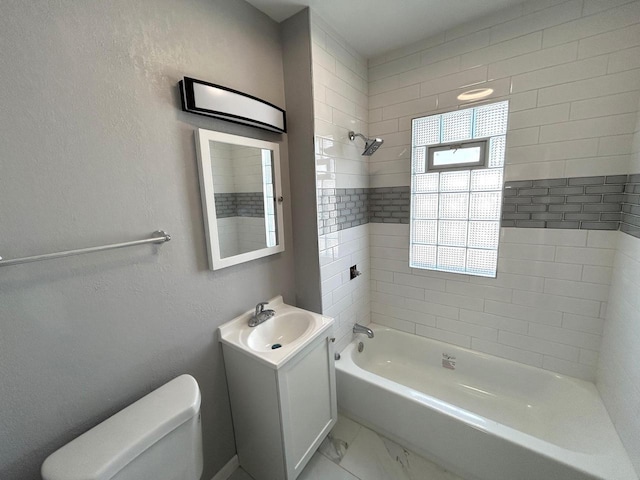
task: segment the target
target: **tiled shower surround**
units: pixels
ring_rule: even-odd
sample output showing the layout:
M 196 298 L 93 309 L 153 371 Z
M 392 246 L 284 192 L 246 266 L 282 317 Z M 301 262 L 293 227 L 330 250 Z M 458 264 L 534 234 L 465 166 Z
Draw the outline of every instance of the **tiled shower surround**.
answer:
M 630 175 L 622 175 L 526 180 L 505 182 L 502 209 L 501 227 L 600 230 L 619 230 L 640 237 L 640 174 Z M 380 187 L 364 189 L 318 189 L 319 221 L 319 234 L 321 235 L 368 223 L 385 223 L 408 224 L 410 212 L 410 186 Z
M 640 0 L 529 0 L 365 61 L 322 20 L 312 15 L 312 43 L 317 192 L 322 198 L 324 189 L 364 188 L 369 200 L 369 223 L 352 227 L 327 198 L 325 219 L 319 216 L 323 311 L 339 321 L 336 349 L 340 350 L 351 336 L 350 327 L 354 321 L 378 323 L 554 371 L 595 381 L 638 472 L 640 468 L 637 404 L 640 397 L 638 369 L 620 358 L 640 349 L 637 332 L 640 241 L 640 202 L 639 176 L 631 175 L 622 194 L 616 176 L 640 173 Z M 401 195 L 409 192 L 411 160 L 411 119 L 459 109 L 458 95 L 470 88 L 493 88 L 492 101 L 510 101 L 504 174 L 506 186 L 516 187 L 503 198 L 519 198 L 522 203 L 505 204 L 504 213 L 524 216 L 502 220 L 511 227 L 501 229 L 497 279 L 409 268 L 409 226 L 402 214 L 409 204 Z M 348 140 L 349 130 L 385 139 L 381 148 L 371 157 L 362 157 L 362 144 Z M 603 177 L 597 184 L 571 185 L 570 179 Z M 347 269 L 356 262 L 363 275 L 350 282 Z M 616 193 L 587 191 L 587 187 L 614 188 Z
M 371 223 L 370 228 L 372 295 L 372 321 L 379 324 L 577 377 L 593 380 L 605 317 L 609 285 L 618 231 L 502 228 L 499 251 L 497 279 L 409 268 L 409 225 Z

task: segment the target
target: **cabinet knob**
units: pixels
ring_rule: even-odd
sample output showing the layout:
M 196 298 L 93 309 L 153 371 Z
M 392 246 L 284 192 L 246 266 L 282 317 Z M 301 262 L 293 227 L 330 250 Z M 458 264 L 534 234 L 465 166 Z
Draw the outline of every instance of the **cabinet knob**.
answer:
M 336 337 L 330 337 L 329 340 L 333 343 L 334 343 L 336 339 L 334 338 Z

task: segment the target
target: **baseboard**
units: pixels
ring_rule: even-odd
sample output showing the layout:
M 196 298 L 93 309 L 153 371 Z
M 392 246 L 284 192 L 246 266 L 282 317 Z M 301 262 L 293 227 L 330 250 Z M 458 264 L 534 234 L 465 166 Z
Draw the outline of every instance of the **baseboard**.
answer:
M 235 471 L 239 466 L 238 456 L 234 455 L 225 465 L 222 469 L 221 468 L 211 480 L 228 480 Z

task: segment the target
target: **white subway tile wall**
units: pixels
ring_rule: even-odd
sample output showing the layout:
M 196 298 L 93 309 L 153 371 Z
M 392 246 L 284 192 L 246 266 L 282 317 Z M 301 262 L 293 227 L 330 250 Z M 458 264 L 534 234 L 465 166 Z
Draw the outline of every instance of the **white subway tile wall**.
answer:
M 510 99 L 505 178 L 510 181 L 636 174 L 628 169 L 632 155 L 640 88 L 640 1 L 542 0 L 524 2 L 417 43 L 369 60 L 370 129 L 385 137 L 385 143 L 370 160 L 370 187 L 397 187 L 410 185 L 411 118 L 458 109 L 457 94 L 472 88 L 491 87 L 495 93 L 486 102 Z M 372 321 L 566 374 L 593 380 L 600 348 L 618 232 L 612 231 L 502 228 L 497 279 L 467 278 L 460 275 L 409 269 L 408 225 L 369 224 L 371 249 Z
M 603 320 L 601 315 L 608 298 L 609 279 L 614 257 L 618 232 L 502 228 L 498 264 L 499 274 L 497 279 L 474 277 L 407 268 L 409 226 L 371 223 L 369 227 L 371 249 L 372 321 L 395 328 L 441 340 L 521 362 L 590 380 L 595 379 L 595 362 L 600 348 Z
M 370 160 L 371 187 L 410 185 L 406 162 L 410 142 L 410 121 L 412 117 L 438 113 L 458 107 L 457 95 L 465 90 L 487 86 L 495 89 L 493 99 L 511 99 L 505 181 L 512 180 L 626 174 L 640 89 L 640 1 L 594 1 L 571 0 L 562 2 L 529 1 L 455 28 L 445 33 L 369 60 L 370 130 L 391 138 Z
M 597 375 L 597 385 L 609 413 L 637 471 L 640 472 L 640 417 L 638 413 L 640 394 L 640 371 L 635 360 L 640 349 L 640 253 L 640 236 L 632 236 L 620 231 L 617 251 L 611 276 L 611 291 L 606 316 L 602 346 Z M 640 109 L 639 107 L 633 144 L 633 154 L 630 170 L 631 174 L 640 172 Z M 595 270 L 588 275 L 599 273 Z M 609 272 L 599 272 L 604 275 Z
M 348 137 L 349 130 L 368 135 L 368 76 L 366 60 L 356 52 L 325 22 L 312 11 L 311 20 L 315 130 L 316 173 L 318 200 L 318 216 L 322 301 L 323 313 L 335 318 L 336 352 L 340 351 L 352 340 L 352 329 L 355 322 L 367 325 L 370 321 L 369 239 L 367 224 L 344 229 L 346 220 L 339 216 L 340 212 L 335 203 L 323 203 L 321 194 L 340 192 L 351 194 L 369 187 L 369 157 L 361 156 L 365 146 L 359 138 L 352 142 Z M 360 275 L 354 279 L 350 280 L 350 268 L 356 264 Z M 356 225 L 362 220 L 354 218 L 349 224 Z
M 640 429 L 640 418 L 638 414 L 638 400 L 640 396 L 640 372 L 634 360 L 640 350 L 640 334 L 638 330 L 640 323 L 640 252 L 640 239 L 619 232 L 620 242 L 615 261 L 610 300 L 607 317 L 597 378 L 597 385 L 618 432 L 625 445 L 633 463 L 640 471 L 640 440 L 638 436 Z
M 320 255 L 322 259 L 321 268 L 322 307 L 323 313 L 335 318 L 336 324 L 334 332 L 336 339 L 336 352 L 340 351 L 351 341 L 353 324 L 358 323 L 365 325 L 370 322 L 370 276 L 369 225 L 367 224 L 319 236 L 321 250 Z M 350 268 L 356 264 L 360 275 L 350 280 Z

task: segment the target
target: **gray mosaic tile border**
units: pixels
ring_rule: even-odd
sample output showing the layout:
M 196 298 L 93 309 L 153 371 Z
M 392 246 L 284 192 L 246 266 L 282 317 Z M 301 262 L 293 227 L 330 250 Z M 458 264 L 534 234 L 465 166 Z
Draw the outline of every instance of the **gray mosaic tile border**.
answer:
M 252 192 L 248 193 L 236 193 L 237 212 L 237 216 L 246 217 L 264 217 L 264 197 L 263 192 Z
M 240 216 L 241 217 L 264 217 L 264 200 L 262 192 L 247 192 L 245 193 L 218 193 L 214 194 L 216 213 L 216 218 L 224 218 Z
M 410 221 L 410 187 L 404 186 L 402 187 L 379 187 L 369 189 L 369 196 L 370 206 L 369 221 L 373 223 L 397 223 L 408 224 Z
M 623 194 L 627 180 L 627 175 L 579 177 L 505 182 L 502 215 L 502 227 L 609 230 L 618 230 L 621 217 Z
M 640 238 L 640 174 L 630 174 L 626 184 L 622 204 L 622 213 L 620 226 L 620 230 L 635 237 Z
M 505 182 L 501 227 L 605 230 L 619 230 L 640 238 L 640 174 L 624 175 L 580 177 Z M 318 189 L 318 226 L 320 235 L 330 233 L 368 223 L 389 223 L 408 224 L 410 220 L 410 186 L 382 187 L 362 189 Z
M 330 233 L 368 223 L 369 219 L 369 189 L 359 188 L 352 189 L 318 189 L 318 225 L 319 235 Z
M 219 218 L 226 218 L 236 216 L 237 205 L 235 199 L 235 194 L 231 193 L 215 193 L 214 196 L 215 201 L 216 217 Z

